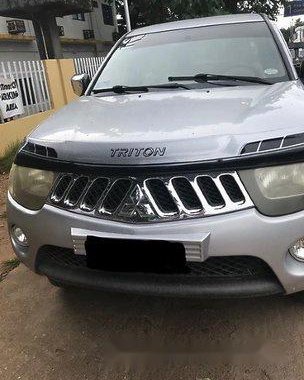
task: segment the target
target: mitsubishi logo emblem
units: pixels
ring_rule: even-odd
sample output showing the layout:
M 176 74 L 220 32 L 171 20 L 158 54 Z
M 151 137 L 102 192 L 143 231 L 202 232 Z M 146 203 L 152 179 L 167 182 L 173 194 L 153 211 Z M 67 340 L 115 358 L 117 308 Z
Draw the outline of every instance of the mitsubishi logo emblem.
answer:
M 141 188 L 137 183 L 128 196 L 124 201 L 124 204 L 119 213 L 119 216 L 137 221 L 144 220 L 151 220 L 155 219 L 156 215 Z

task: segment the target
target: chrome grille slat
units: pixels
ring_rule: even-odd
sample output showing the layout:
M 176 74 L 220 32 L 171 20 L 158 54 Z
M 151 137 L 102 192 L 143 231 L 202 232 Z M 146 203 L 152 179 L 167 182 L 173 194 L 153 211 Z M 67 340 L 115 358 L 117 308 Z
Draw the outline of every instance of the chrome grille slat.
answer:
M 220 208 L 225 206 L 225 198 L 220 190 L 215 182 L 217 178 L 213 178 L 210 176 L 203 175 L 205 176 L 200 176 L 197 178 L 197 182 L 200 189 L 209 205 L 213 207 L 220 207 Z
M 53 203 L 58 204 L 63 200 L 73 182 L 73 176 L 71 175 L 62 175 L 58 180 L 56 184 L 52 193 L 51 199 Z
M 254 206 L 236 172 L 228 172 L 226 173 L 196 174 L 183 174 L 179 176 L 137 177 L 89 177 L 71 174 L 60 174 L 57 180 L 49 198 L 49 203 L 58 207 L 86 215 L 115 221 L 144 223 L 145 222 L 158 222 L 216 215 L 246 209 Z
M 181 205 L 185 210 L 183 211 L 196 213 L 202 210 L 202 204 L 191 183 L 187 178 L 183 177 L 177 177 L 170 180 L 170 185 L 172 186 L 172 190 L 171 190 L 181 204 Z
M 222 184 L 226 192 L 230 198 L 234 203 L 241 203 L 245 201 L 245 198 L 243 194 L 234 177 L 226 174 L 224 174 L 219 177 Z
M 67 207 L 75 207 L 79 202 L 88 184 L 88 178 L 86 177 L 79 177 L 76 179 L 74 179 L 74 181 L 68 192 L 66 193 L 64 201 L 64 205 Z
M 92 181 L 89 185 L 86 192 L 84 193 L 80 207 L 83 211 L 89 212 L 93 211 L 101 200 L 105 193 L 108 187 L 110 182 L 108 178 L 97 178 Z
M 156 178 L 152 178 L 145 181 L 147 188 L 149 191 L 150 195 L 153 199 L 163 214 L 169 214 L 173 215 L 178 213 L 179 209 L 169 189 L 167 184 L 160 179 Z
M 122 203 L 124 199 L 128 194 L 131 189 L 132 181 L 131 179 L 127 178 L 123 179 L 118 179 L 113 183 L 111 187 L 107 193 L 99 211 L 101 213 L 111 214 L 116 212 Z
M 216 177 L 218 178 L 214 178 L 214 181 L 216 186 L 221 194 L 221 195 L 223 198 L 225 203 L 224 207 L 233 207 L 234 203 L 233 203 L 221 182 L 220 177 Z

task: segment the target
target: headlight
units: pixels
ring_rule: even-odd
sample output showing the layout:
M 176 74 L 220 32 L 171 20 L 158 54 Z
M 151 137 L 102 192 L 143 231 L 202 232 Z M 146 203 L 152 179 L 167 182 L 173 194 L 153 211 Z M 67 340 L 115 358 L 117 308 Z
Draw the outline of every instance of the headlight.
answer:
M 249 170 L 243 171 L 239 173 L 242 180 L 254 203 L 261 213 L 271 216 L 275 216 L 288 214 L 299 211 L 304 209 L 304 164 L 297 164 Z
M 9 191 L 12 197 L 20 204 L 26 208 L 33 210 L 38 210 L 42 208 L 51 189 L 54 179 L 54 174 L 53 172 L 29 168 L 13 165 L 10 175 L 9 187 Z

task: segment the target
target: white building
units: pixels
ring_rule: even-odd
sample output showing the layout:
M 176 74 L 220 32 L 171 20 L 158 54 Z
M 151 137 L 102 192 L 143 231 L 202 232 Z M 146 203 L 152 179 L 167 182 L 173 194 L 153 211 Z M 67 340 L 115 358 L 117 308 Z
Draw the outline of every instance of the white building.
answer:
M 304 42 L 304 26 L 300 26 L 295 29 L 295 35 L 293 39 L 293 42 L 296 43 Z
M 117 29 L 117 22 L 116 18 L 115 7 L 104 3 L 102 0 L 93 1 L 93 12 L 60 17 L 57 18 L 57 24 L 60 32 L 64 58 L 103 56 L 110 49 L 113 44 L 113 34 Z M 34 60 L 39 58 L 33 25 L 31 21 L 14 19 L 5 17 L 0 17 L 0 61 Z

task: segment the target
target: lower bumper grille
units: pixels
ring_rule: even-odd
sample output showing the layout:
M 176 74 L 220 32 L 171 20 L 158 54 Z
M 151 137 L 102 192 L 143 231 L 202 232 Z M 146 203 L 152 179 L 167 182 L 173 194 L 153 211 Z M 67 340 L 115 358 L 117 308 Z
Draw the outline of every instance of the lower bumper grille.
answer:
M 284 290 L 274 274 L 265 262 L 257 258 L 240 256 L 211 258 L 202 263 L 187 263 L 185 273 L 160 274 L 150 273 L 134 273 L 110 272 L 87 268 L 87 261 L 85 256 L 76 256 L 72 250 L 51 246 L 44 246 L 39 251 L 36 264 L 38 273 L 45 275 L 50 279 L 59 283 L 110 292 L 115 292 L 148 295 L 184 297 L 215 298 L 252 297 L 279 294 L 283 294 Z
M 273 273 L 267 264 L 262 260 L 258 258 L 246 256 L 229 256 L 227 257 L 212 257 L 201 263 L 187 262 L 186 261 L 184 273 L 174 273 L 183 276 L 199 276 L 203 278 L 238 278 L 266 276 L 273 276 Z M 40 249 L 37 261 L 38 265 L 45 261 L 61 266 L 66 266 L 72 268 L 84 268 L 91 270 L 87 266 L 87 260 L 85 256 L 76 255 L 72 249 L 68 249 L 51 246 L 45 246 Z M 170 271 L 171 274 L 175 274 Z

